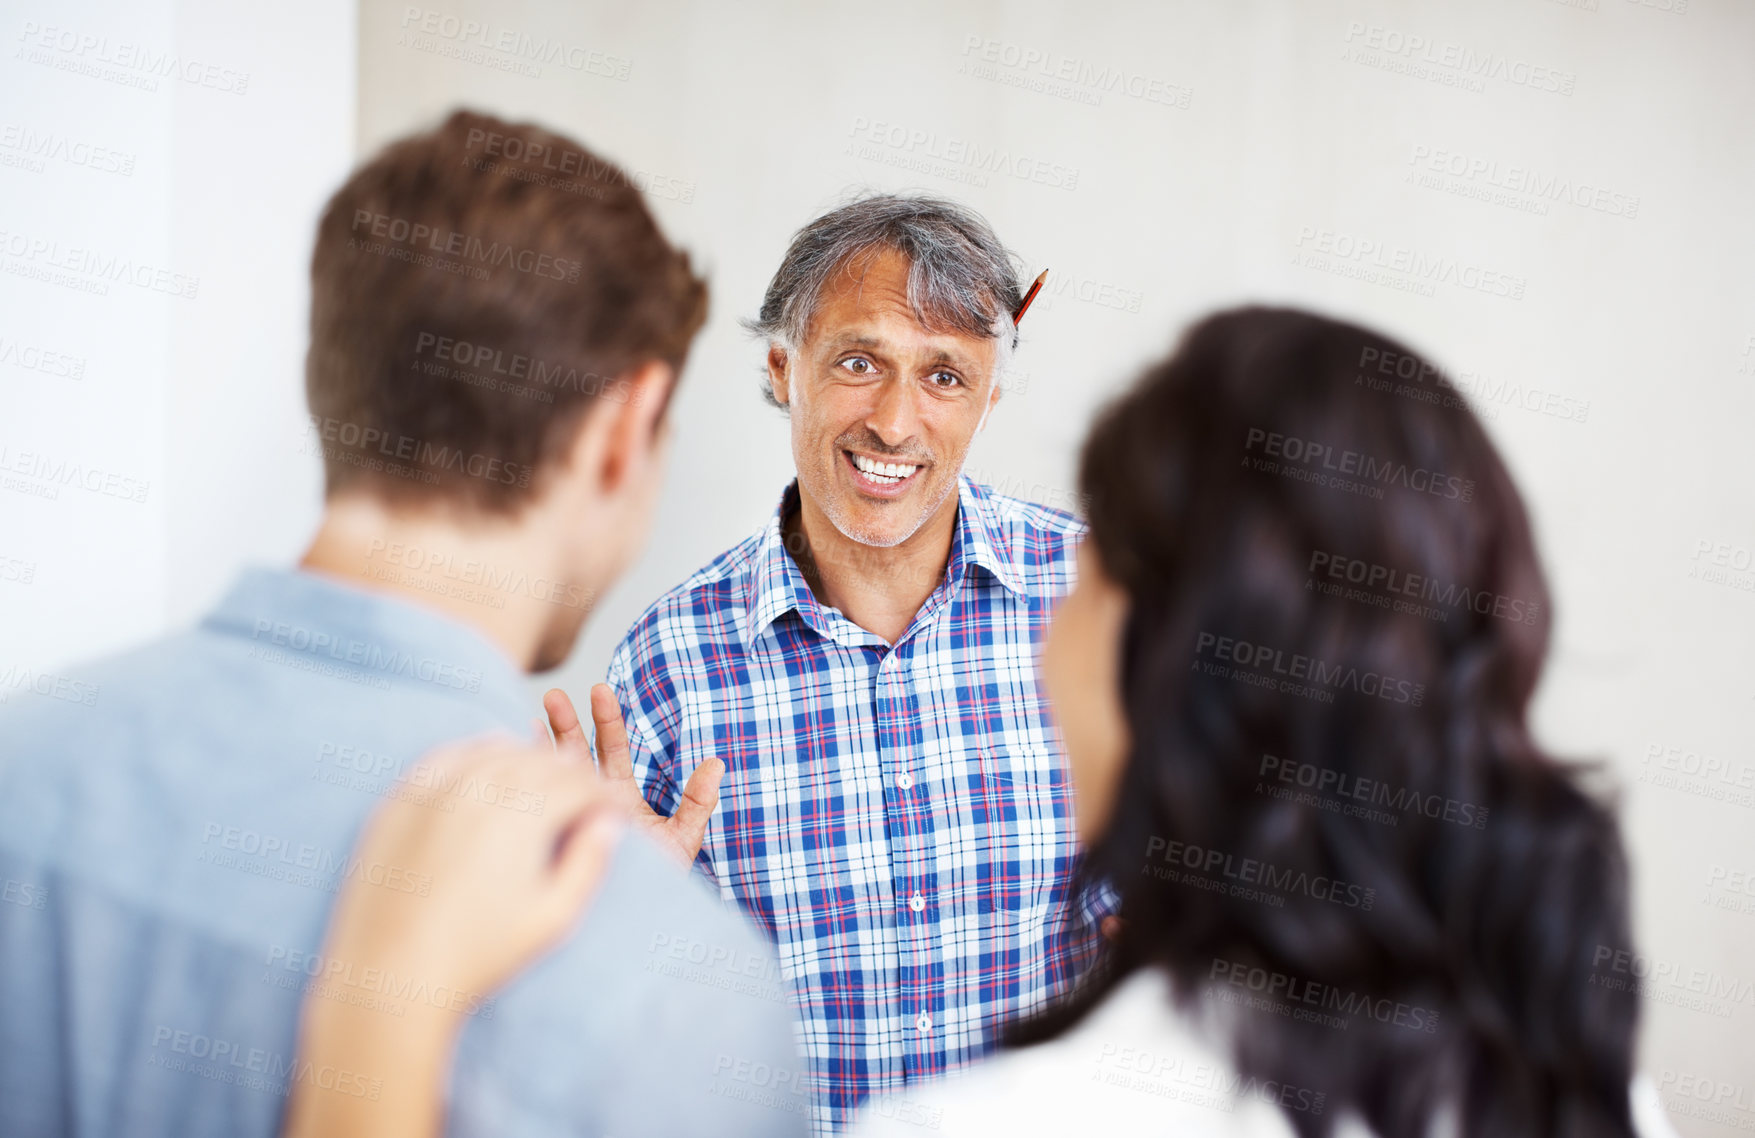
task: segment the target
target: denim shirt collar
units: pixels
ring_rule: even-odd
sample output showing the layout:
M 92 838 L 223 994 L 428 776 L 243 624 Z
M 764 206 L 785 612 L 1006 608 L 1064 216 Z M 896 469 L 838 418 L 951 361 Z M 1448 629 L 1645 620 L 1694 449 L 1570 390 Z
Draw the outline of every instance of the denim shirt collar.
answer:
M 409 600 L 303 569 L 250 568 L 242 572 L 226 595 L 201 623 L 207 630 L 250 642 L 252 650 L 300 669 L 335 675 L 338 680 L 383 688 L 400 685 L 484 701 L 514 724 L 531 716 L 524 675 L 504 651 L 482 633 L 453 618 Z

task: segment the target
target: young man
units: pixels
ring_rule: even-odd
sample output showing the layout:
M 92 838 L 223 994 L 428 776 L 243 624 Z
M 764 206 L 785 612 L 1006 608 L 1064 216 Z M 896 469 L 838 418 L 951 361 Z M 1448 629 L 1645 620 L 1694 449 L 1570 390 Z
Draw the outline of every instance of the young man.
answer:
M 563 136 L 460 112 L 434 131 L 397 142 L 356 173 L 327 206 L 316 239 L 307 393 L 328 482 L 323 522 L 299 569 L 249 571 L 199 627 L 82 672 L 79 702 L 42 698 L 0 710 L 0 875 L 9 903 L 0 912 L 0 1134 L 273 1136 L 294 1087 L 397 1103 L 378 1072 L 301 1065 L 295 1050 L 301 997 L 377 1009 L 397 1023 L 439 1010 L 468 1016 L 449 1088 L 449 1134 L 785 1134 L 803 1126 L 780 1092 L 738 1074 L 796 1068 L 787 998 L 770 950 L 704 891 L 690 888 L 664 843 L 694 852 L 705 809 L 684 810 L 622 843 L 590 913 L 546 960 L 494 997 L 322 955 L 324 924 L 339 886 L 380 889 L 399 906 L 435 887 L 426 875 L 350 855 L 360 825 L 384 793 L 446 809 L 459 794 L 537 818 L 564 803 L 490 779 L 441 787 L 396 779 L 438 742 L 494 731 L 527 734 L 532 716 L 521 676 L 564 659 L 599 592 L 623 571 L 645 537 L 662 462 L 663 407 L 705 310 L 705 287 L 663 237 L 625 176 Z M 718 767 L 709 763 L 698 794 L 707 806 Z M 603 171 L 567 182 L 554 169 Z
M 1091 897 L 1069 921 L 1068 893 L 1077 859 L 1063 756 L 1037 679 L 1036 653 L 1053 605 L 1071 587 L 1078 523 L 1060 512 L 994 495 L 960 474 L 967 452 L 999 396 L 999 380 L 1017 339 L 1012 314 L 1021 299 L 1009 257 L 983 219 L 949 201 L 875 195 L 830 212 L 799 232 L 768 289 L 756 330 L 768 339 L 768 397 L 788 411 L 797 477 L 764 527 L 659 600 L 635 625 L 612 660 L 610 680 L 625 711 L 635 770 L 655 811 L 668 814 L 701 764 L 725 761 L 720 808 L 709 823 L 698 866 L 774 939 L 799 998 L 823 1125 L 839 1125 L 870 1092 L 899 1090 L 967 1063 L 993 1047 L 999 1028 L 1060 995 L 1093 957 L 1104 903 Z M 563 696 L 548 699 L 558 733 L 574 722 Z

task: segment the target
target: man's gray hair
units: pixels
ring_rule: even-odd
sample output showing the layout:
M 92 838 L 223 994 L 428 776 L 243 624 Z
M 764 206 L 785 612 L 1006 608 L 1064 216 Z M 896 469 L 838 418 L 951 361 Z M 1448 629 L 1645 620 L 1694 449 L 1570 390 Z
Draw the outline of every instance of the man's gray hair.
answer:
M 999 342 L 993 382 L 998 383 L 1018 339 L 1012 315 L 1021 299 L 1013 255 L 1004 248 L 988 223 L 974 211 L 949 200 L 924 195 L 876 194 L 856 199 L 817 218 L 796 234 L 766 292 L 758 319 L 743 322 L 748 330 L 795 353 L 802 344 L 832 276 L 857 256 L 884 248 L 904 255 L 910 263 L 907 294 L 916 319 L 925 327 L 996 338 Z M 779 405 L 765 371 L 761 389 L 770 404 Z

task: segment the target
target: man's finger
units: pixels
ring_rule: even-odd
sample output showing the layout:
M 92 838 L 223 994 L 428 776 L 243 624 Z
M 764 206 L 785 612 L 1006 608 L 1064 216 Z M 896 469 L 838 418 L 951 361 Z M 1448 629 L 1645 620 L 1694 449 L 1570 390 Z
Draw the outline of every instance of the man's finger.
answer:
M 598 768 L 601 775 L 608 780 L 632 779 L 633 775 L 631 759 L 620 707 L 612 690 L 606 683 L 593 686 L 590 695 L 591 709 L 596 730 Z
M 709 820 L 718 803 L 720 786 L 725 770 L 723 761 L 715 757 L 703 761 L 690 776 L 674 813 L 666 825 L 672 839 L 690 862 L 699 852 Z
M 588 764 L 591 759 L 590 743 L 571 700 L 563 690 L 556 688 L 545 693 L 543 703 L 554 738 L 555 749 L 564 760 Z

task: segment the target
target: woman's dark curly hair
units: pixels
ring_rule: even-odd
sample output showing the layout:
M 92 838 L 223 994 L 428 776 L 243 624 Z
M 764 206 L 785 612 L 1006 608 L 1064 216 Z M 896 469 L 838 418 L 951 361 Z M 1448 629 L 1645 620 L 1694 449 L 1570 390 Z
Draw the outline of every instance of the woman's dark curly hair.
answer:
M 1526 716 L 1547 647 L 1550 609 L 1525 510 L 1499 455 L 1454 390 L 1415 353 L 1379 333 L 1299 311 L 1247 307 L 1208 317 L 1099 419 L 1083 450 L 1081 480 L 1094 545 L 1107 572 L 1131 597 L 1121 674 L 1132 745 L 1110 825 L 1088 852 L 1083 874 L 1118 891 L 1122 924 L 1104 964 L 1073 998 L 1014 1031 L 1010 1044 L 1044 1041 L 1074 1025 L 1125 976 L 1146 966 L 1167 969 L 1184 1011 L 1221 1010 L 1242 1075 L 1320 1093 L 1323 1110 L 1284 1109 L 1299 1134 L 1324 1135 L 1349 1112 L 1383 1135 L 1422 1135 L 1442 1111 L 1468 1136 L 1629 1136 L 1636 1002 L 1593 982 L 1596 963 L 1630 948 L 1626 864 L 1615 818 L 1532 739 Z

